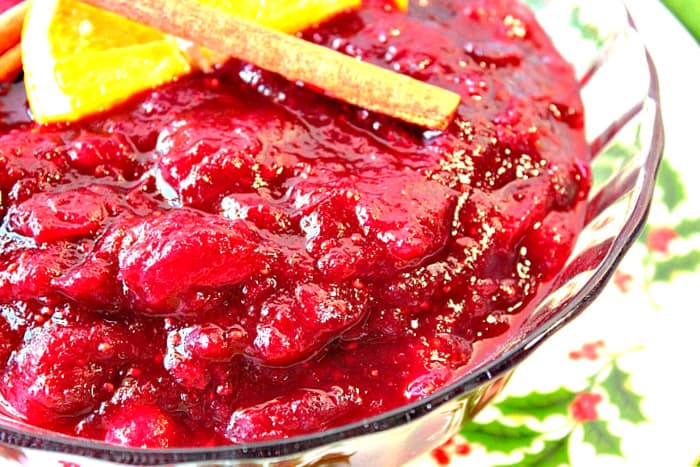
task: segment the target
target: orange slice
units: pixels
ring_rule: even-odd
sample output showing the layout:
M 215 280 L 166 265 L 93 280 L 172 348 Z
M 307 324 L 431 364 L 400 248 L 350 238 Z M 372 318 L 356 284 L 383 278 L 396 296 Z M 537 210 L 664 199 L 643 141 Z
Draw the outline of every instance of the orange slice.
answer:
M 140 92 L 168 82 L 190 72 L 194 66 L 178 40 L 151 28 L 74 0 L 33 0 L 30 5 L 25 21 L 22 36 L 22 57 L 27 95 L 34 119 L 41 123 L 78 120 L 110 109 Z M 325 19 L 341 11 L 359 6 L 360 0 L 214 0 L 199 0 L 204 4 L 286 32 L 295 32 Z

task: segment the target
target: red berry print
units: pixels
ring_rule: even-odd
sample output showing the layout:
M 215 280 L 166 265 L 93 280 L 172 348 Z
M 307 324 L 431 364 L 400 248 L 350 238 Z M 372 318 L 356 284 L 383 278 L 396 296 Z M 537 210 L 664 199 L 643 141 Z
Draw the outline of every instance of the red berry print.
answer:
M 580 350 L 574 351 L 569 352 L 569 358 L 573 360 L 578 360 L 582 359 L 591 360 L 597 360 L 600 356 L 599 349 L 605 346 L 604 341 L 598 341 L 590 343 L 585 343 Z
M 628 293 L 630 290 L 630 284 L 633 280 L 633 276 L 627 273 L 617 270 L 614 275 L 613 282 L 622 293 Z
M 8 460 L 13 461 L 18 464 L 24 464 L 26 461 L 26 457 L 24 453 L 19 449 L 9 446 L 0 445 L 0 464 L 2 460 Z
M 466 456 L 470 454 L 471 452 L 471 447 L 470 445 L 465 443 L 466 444 L 459 444 L 455 446 L 455 453 L 460 456 Z
M 577 395 L 570 407 L 570 411 L 573 419 L 578 422 L 594 421 L 598 419 L 598 414 L 596 408 L 597 404 L 601 402 L 602 398 L 603 397 L 598 394 L 588 392 L 584 392 Z
M 647 238 L 647 246 L 651 251 L 660 253 L 665 255 L 669 253 L 669 246 L 672 241 L 678 237 L 678 233 L 671 228 L 665 227 L 654 227 L 650 229 Z
M 446 466 L 450 464 L 451 459 L 449 455 L 444 447 L 439 447 L 434 449 L 431 453 L 432 456 L 438 465 L 442 466 Z
M 448 440 L 443 444 L 431 452 L 431 454 L 436 463 L 441 466 L 446 466 L 451 463 L 453 456 L 468 456 L 471 452 L 471 446 L 467 443 L 457 437 Z

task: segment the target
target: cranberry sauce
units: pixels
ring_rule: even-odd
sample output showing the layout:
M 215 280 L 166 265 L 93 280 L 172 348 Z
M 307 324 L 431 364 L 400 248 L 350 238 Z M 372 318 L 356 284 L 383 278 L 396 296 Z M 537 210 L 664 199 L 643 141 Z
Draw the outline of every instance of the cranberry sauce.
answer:
M 73 435 L 136 447 L 207 446 L 275 439 L 317 431 L 365 418 L 416 400 L 455 380 L 504 343 L 513 320 L 527 312 L 565 261 L 581 225 L 581 207 L 589 189 L 588 153 L 583 134 L 582 106 L 572 70 L 557 53 L 526 7 L 513 0 L 448 0 L 413 4 L 408 15 L 379 0 L 370 0 L 359 12 L 347 13 L 303 33 L 303 38 L 457 92 L 464 96 L 455 120 L 446 132 L 426 131 L 337 102 L 251 65 L 233 61 L 211 74 L 192 76 L 150 92 L 111 113 L 79 124 L 44 126 L 17 121 L 16 86 L 3 99 L 0 145 L 0 390 L 6 412 L 28 423 Z

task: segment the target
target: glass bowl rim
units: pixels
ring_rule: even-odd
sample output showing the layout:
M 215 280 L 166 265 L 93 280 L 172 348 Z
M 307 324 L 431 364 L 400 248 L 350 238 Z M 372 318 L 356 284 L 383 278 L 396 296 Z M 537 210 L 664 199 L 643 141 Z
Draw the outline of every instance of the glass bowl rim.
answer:
M 499 357 L 436 392 L 417 401 L 370 418 L 324 431 L 280 440 L 204 448 L 141 449 L 116 446 L 93 440 L 77 438 L 50 432 L 35 434 L 25 432 L 19 428 L 3 427 L 0 421 L 0 442 L 14 446 L 31 448 L 99 459 L 132 463 L 167 464 L 175 462 L 189 462 L 227 460 L 256 460 L 300 455 L 312 449 L 366 435 L 371 435 L 404 425 L 440 408 L 443 404 L 463 396 L 503 376 L 516 367 L 549 337 L 580 314 L 598 295 L 609 282 L 619 263 L 643 229 L 651 204 L 657 173 L 661 160 L 664 141 L 664 133 L 659 101 L 659 83 L 656 69 L 648 50 L 644 48 L 650 79 L 646 98 L 655 102 L 656 106 L 650 143 L 638 176 L 639 196 L 629 216 L 604 258 L 580 290 L 560 310 Z M 628 26 L 636 30 L 633 20 L 627 11 Z

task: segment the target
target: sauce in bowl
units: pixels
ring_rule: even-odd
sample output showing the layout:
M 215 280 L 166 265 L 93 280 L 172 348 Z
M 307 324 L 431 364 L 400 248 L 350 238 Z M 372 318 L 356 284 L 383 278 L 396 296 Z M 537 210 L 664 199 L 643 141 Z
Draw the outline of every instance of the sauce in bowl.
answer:
M 346 13 L 301 34 L 306 39 L 459 93 L 463 100 L 447 132 L 425 131 L 330 99 L 235 59 L 210 74 L 194 75 L 145 94 L 103 116 L 77 124 L 42 126 L 5 117 L 0 138 L 0 368 L 0 390 L 7 413 L 28 423 L 64 433 L 134 447 L 208 446 L 276 439 L 323 430 L 390 410 L 434 392 L 470 370 L 503 345 L 512 322 L 542 295 L 567 258 L 583 221 L 581 211 L 590 185 L 582 106 L 575 77 L 525 5 L 513 0 L 447 0 L 413 5 L 406 15 L 385 1 L 369 0 L 360 11 Z

